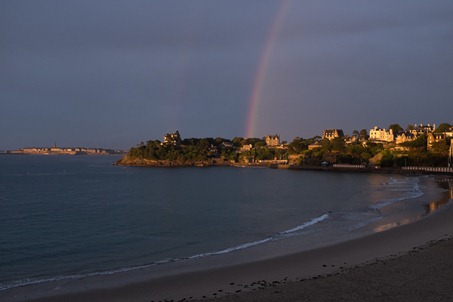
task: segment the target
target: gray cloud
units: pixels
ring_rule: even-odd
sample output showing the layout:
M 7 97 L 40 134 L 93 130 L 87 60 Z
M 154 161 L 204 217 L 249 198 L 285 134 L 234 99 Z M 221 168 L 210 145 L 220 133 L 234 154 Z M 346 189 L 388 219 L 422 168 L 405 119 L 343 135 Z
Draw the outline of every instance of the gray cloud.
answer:
M 179 129 L 183 136 L 218 136 L 231 137 L 244 135 L 249 103 L 256 74 L 269 31 L 283 2 L 269 1 L 56 1 L 7 1 L 0 2 L 0 128 L 5 129 L 0 136 L 0 150 L 33 145 L 46 145 L 55 140 L 67 145 L 84 145 L 126 148 L 141 140 L 160 138 L 167 131 Z M 279 132 L 286 140 L 296 136 L 314 136 L 327 127 L 342 127 L 347 131 L 398 122 L 404 125 L 416 122 L 434 123 L 451 122 L 451 111 L 453 59 L 453 4 L 446 2 L 404 1 L 388 1 L 368 2 L 348 0 L 344 1 L 291 1 L 272 49 L 259 104 L 257 136 Z

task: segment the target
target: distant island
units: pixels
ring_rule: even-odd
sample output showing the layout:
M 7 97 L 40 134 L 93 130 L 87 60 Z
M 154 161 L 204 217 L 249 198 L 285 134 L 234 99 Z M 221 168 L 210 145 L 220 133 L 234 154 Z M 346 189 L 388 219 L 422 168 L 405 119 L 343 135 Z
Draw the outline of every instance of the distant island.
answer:
M 71 147 L 58 147 L 55 145 L 51 147 L 37 147 L 23 148 L 16 150 L 9 150 L 4 152 L 3 154 L 20 155 L 105 155 L 122 154 L 126 154 L 126 152 L 121 150 L 116 150 L 100 148 Z
M 418 124 L 407 126 L 405 130 L 398 124 L 392 124 L 387 129 L 376 127 L 368 131 L 364 128 L 360 131 L 354 130 L 351 135 L 345 135 L 341 129 L 325 129 L 322 135 L 306 139 L 297 137 L 290 142 L 280 141 L 280 135 L 271 135 L 261 138 L 248 138 L 236 137 L 231 140 L 223 138 L 194 138 L 182 139 L 179 132 L 165 134 L 163 142 L 153 139 L 131 148 L 124 158 L 115 163 L 119 165 L 155 167 L 216 166 L 266 166 L 285 165 L 295 167 L 324 167 L 328 166 L 365 168 L 369 167 L 378 168 L 427 167 L 445 167 L 452 168 L 452 156 L 453 126 L 447 123 L 442 123 L 437 128 L 435 124 L 429 125 Z

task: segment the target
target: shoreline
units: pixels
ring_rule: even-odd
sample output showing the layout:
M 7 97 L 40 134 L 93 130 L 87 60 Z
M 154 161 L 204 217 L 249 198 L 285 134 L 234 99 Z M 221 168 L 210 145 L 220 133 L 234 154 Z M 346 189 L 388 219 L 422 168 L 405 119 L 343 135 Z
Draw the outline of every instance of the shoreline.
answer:
M 250 163 L 246 164 L 242 163 L 234 163 L 234 164 L 224 161 L 217 162 L 216 160 L 182 163 L 176 161 L 162 160 L 147 160 L 143 159 L 139 160 L 126 160 L 123 158 L 113 163 L 115 165 L 127 167 L 152 168 L 201 168 L 224 167 L 247 168 L 267 168 L 281 170 L 315 171 L 324 172 L 351 173 L 372 173 L 387 174 L 410 175 L 434 175 L 453 176 L 453 168 L 439 167 L 420 167 L 416 166 L 410 167 L 377 167 L 365 166 L 357 167 L 351 164 L 351 167 L 343 166 L 308 166 L 268 163 Z
M 258 261 L 223 267 L 219 265 L 199 271 L 191 271 L 186 268 L 175 267 L 165 277 L 155 268 L 148 268 L 115 274 L 49 282 L 21 287 L 0 292 L 1 301 L 88 301 L 92 300 L 111 301 L 147 301 L 172 300 L 215 298 L 225 296 L 225 301 L 242 293 L 290 282 L 291 283 L 320 276 L 325 276 L 339 273 L 343 274 L 346 269 L 395 255 L 404 255 L 427 243 L 453 237 L 453 230 L 450 218 L 453 214 L 453 206 L 449 203 L 440 210 L 430 214 L 419 220 L 389 230 L 315 249 Z M 438 197 L 449 198 L 437 193 Z
M 328 172 L 351 173 L 375 173 L 386 174 L 409 175 L 436 175 L 453 176 L 453 168 L 437 167 L 410 167 L 410 169 L 403 167 L 384 168 L 380 167 L 379 168 L 366 166 L 358 167 L 351 165 L 351 167 L 345 166 L 328 166 L 324 167 L 320 166 L 310 166 L 288 165 L 271 165 L 270 168 L 277 169 L 282 169 L 306 171 L 323 171 Z

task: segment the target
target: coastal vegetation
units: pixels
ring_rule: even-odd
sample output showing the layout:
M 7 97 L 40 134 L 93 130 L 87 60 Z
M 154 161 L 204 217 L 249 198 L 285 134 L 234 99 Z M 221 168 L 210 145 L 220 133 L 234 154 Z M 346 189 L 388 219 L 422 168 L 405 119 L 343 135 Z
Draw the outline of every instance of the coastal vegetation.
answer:
M 123 159 L 118 162 L 121 164 L 125 164 L 151 166 L 200 166 L 211 165 L 215 162 L 214 157 L 220 162 L 221 158 L 223 163 L 226 160 L 237 160 L 233 145 L 221 145 L 225 142 L 231 143 L 231 141 L 220 138 L 189 138 L 176 143 L 164 143 L 157 140 L 151 140 L 144 143 L 143 142 L 130 149 L 128 153 Z
M 398 124 L 392 124 L 387 128 L 396 136 L 406 134 L 412 138 L 402 142 L 373 140 L 365 129 L 352 131 L 352 135 L 347 135 L 331 138 L 317 136 L 310 138 L 295 137 L 291 142 L 270 143 L 267 138 L 250 138 L 236 137 L 231 140 L 219 137 L 215 138 L 193 138 L 181 139 L 179 132 L 165 135 L 163 142 L 156 140 L 150 140 L 131 148 L 125 157 L 117 163 L 124 165 L 151 166 L 201 166 L 224 165 L 269 165 L 275 163 L 282 163 L 303 166 L 317 166 L 336 163 L 344 164 L 386 167 L 422 166 L 443 167 L 447 166 L 451 142 L 451 139 L 441 139 L 434 141 L 428 141 L 429 133 L 451 133 L 453 127 L 445 122 L 432 132 L 419 132 L 417 136 L 409 133 L 417 133 L 417 127 L 410 125 L 404 129 Z

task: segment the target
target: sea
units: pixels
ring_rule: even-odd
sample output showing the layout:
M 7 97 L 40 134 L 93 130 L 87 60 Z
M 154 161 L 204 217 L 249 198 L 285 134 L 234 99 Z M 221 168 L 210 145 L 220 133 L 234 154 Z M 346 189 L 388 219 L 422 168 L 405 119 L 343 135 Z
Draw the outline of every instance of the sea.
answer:
M 381 231 L 422 218 L 444 201 L 431 200 L 428 193 L 440 190 L 429 176 L 414 176 L 356 173 L 331 173 L 323 171 L 304 171 L 231 167 L 191 168 L 156 168 L 128 167 L 112 165 L 120 156 L 42 156 L 0 155 L 0 291 L 31 284 L 127 271 L 148 267 L 191 261 L 195 263 L 208 259 L 220 263 L 226 259 L 238 262 L 267 258 L 335 243 Z

